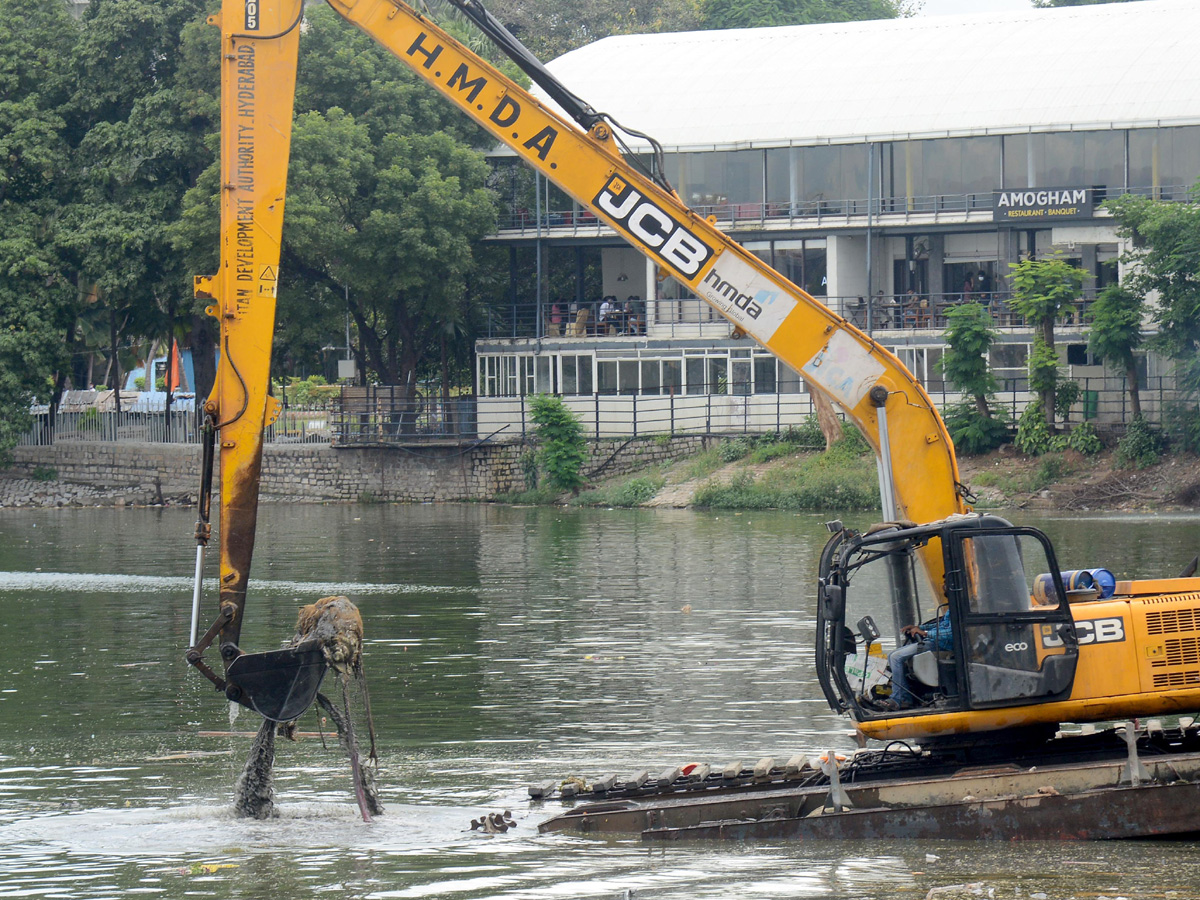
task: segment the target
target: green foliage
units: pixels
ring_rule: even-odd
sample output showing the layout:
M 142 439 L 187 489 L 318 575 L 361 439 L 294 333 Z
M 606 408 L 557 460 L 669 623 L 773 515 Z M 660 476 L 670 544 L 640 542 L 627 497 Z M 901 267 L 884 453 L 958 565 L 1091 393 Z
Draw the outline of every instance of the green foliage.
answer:
M 1017 434 L 1014 443 L 1019 450 L 1027 455 L 1038 456 L 1046 453 L 1059 451 L 1065 448 L 1066 440 L 1063 436 L 1051 434 L 1042 405 L 1037 402 L 1028 405 L 1018 420 Z
M 794 509 L 871 509 L 879 506 L 878 486 L 873 461 L 859 451 L 854 437 L 839 442 L 840 451 L 804 459 L 796 465 L 772 469 L 757 478 L 747 469 L 738 470 L 729 482 L 709 481 L 699 488 L 693 499 L 695 505 L 714 508 L 756 509 L 767 508 Z
M 1057 385 L 1055 396 L 1055 413 L 1063 421 L 1068 420 L 1071 409 L 1078 400 L 1082 392 L 1078 383 L 1074 381 L 1064 381 Z
M 1141 414 L 1132 418 L 1127 425 L 1125 433 L 1119 441 L 1116 454 L 1117 461 L 1122 467 L 1143 469 L 1158 463 L 1162 452 L 1161 440 L 1148 421 Z
M 718 448 L 719 456 L 724 463 L 731 463 L 741 459 L 748 455 L 753 447 L 752 440 L 744 436 L 724 441 Z
M 488 0 L 487 9 L 523 41 L 540 59 L 549 60 L 578 47 L 613 34 L 635 34 L 695 30 L 699 21 L 697 0 L 561 0 L 555 3 L 529 3 L 524 0 Z
M 134 386 L 137 391 L 144 391 L 146 384 L 146 378 L 143 376 L 137 376 L 134 380 Z
M 746 28 L 894 18 L 898 16 L 910 14 L 913 5 L 897 0 L 700 0 L 701 15 L 704 28 Z
M 313 375 L 306 378 L 293 377 L 287 380 L 286 390 L 277 383 L 273 385 L 273 393 L 280 398 L 285 392 L 289 407 L 313 409 L 326 407 L 335 401 L 340 395 L 340 386 L 327 384 L 323 376 Z
M 538 453 L 531 449 L 523 452 L 519 455 L 518 463 L 522 473 L 527 491 L 532 491 L 537 489 L 539 485 L 539 460 Z
M 1085 422 L 1074 427 L 1066 438 L 1066 443 L 1068 448 L 1087 456 L 1094 456 L 1103 450 L 1103 445 L 1092 423 Z
M 571 502 L 576 505 L 603 507 L 638 507 L 654 497 L 666 482 L 661 475 L 652 474 L 634 478 L 618 485 L 614 485 L 582 493 Z
M 1032 475 L 1028 488 L 1030 492 L 1043 490 L 1065 476 L 1070 474 L 1072 469 L 1069 463 L 1057 451 L 1045 456 L 1040 462 L 1037 468 Z
M 1088 337 L 1089 350 L 1095 356 L 1121 370 L 1129 369 L 1134 360 L 1134 354 L 1143 341 L 1142 324 L 1146 306 L 1144 296 L 1130 289 L 1123 283 L 1113 283 L 1103 289 L 1090 307 L 1091 326 Z
M 944 412 L 943 417 L 957 452 L 970 456 L 985 454 L 999 447 L 1008 440 L 1009 424 L 1007 411 L 1002 409 L 990 416 L 984 416 L 974 404 L 964 402 L 950 407 Z
M 32 471 L 30 475 L 31 479 L 38 482 L 48 482 L 57 480 L 58 475 L 57 470 L 51 467 L 37 466 Z
M 1080 297 L 1084 280 L 1088 275 L 1086 270 L 1071 265 L 1059 255 L 1040 258 L 1029 258 L 1010 265 L 1013 296 L 1007 301 L 1018 314 L 1034 325 L 1054 321 Z
M 724 464 L 718 447 L 711 447 L 693 456 L 680 470 L 680 478 L 686 481 L 706 477 L 721 468 Z
M 1126 195 L 1105 204 L 1117 221 L 1119 234 L 1133 241 L 1134 249 L 1125 260 L 1134 264 L 1124 284 L 1133 293 L 1144 296 L 1153 291 L 1159 295 L 1151 314 L 1159 329 L 1148 343 L 1175 361 L 1177 376 L 1185 390 L 1200 391 L 1200 202 L 1173 203 Z
M 1053 390 L 1058 384 L 1058 355 L 1050 345 L 1045 342 L 1040 334 L 1034 334 L 1033 339 L 1033 346 L 1029 352 L 1029 388 L 1041 394 Z
M 1167 406 L 1164 427 L 1164 434 L 1168 441 L 1172 450 L 1200 453 L 1200 409 L 1189 403 L 1172 403 Z
M 539 458 L 540 467 L 545 472 L 548 485 L 562 491 L 577 493 L 585 483 L 582 468 L 587 458 L 587 450 L 581 424 L 559 396 L 542 394 L 533 396 L 530 406 L 531 417 L 540 447 Z
M 986 397 L 996 390 L 997 382 L 988 365 L 988 353 L 997 336 L 991 315 L 982 304 L 973 302 L 959 305 L 947 311 L 947 329 L 944 336 L 947 345 L 940 363 L 941 370 L 950 382 L 965 393 L 978 397 Z

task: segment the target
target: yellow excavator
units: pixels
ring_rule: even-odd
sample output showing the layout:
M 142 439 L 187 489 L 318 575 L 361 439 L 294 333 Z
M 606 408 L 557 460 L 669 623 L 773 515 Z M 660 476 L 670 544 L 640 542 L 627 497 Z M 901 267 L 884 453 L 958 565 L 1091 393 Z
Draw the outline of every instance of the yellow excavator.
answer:
M 450 0 L 528 75 L 557 108 L 543 102 L 401 0 L 328 0 L 337 12 L 385 46 L 449 102 L 599 218 L 659 267 L 798 372 L 859 428 L 876 452 L 885 523 L 861 534 L 831 522 L 832 536 L 821 557 L 818 591 L 818 674 L 829 704 L 850 716 L 866 738 L 965 741 L 994 732 L 1045 737 L 1059 724 L 1183 712 L 1200 709 L 1200 578 L 1110 582 L 1100 572 L 1063 576 L 1045 534 L 970 510 L 949 435 L 927 392 L 895 355 L 771 269 L 682 202 L 667 182 L 626 148 L 623 126 L 587 105 L 553 77 L 477 0 Z M 197 296 L 213 300 L 208 312 L 220 320 L 220 357 L 216 385 L 204 408 L 210 423 L 206 473 L 220 451 L 220 589 L 218 619 L 198 642 L 194 633 L 188 659 L 230 698 L 275 721 L 289 721 L 313 703 L 326 665 L 321 652 L 310 645 L 247 655 L 238 647 L 254 541 L 264 427 L 279 409 L 267 389 L 303 0 L 226 0 L 210 22 L 220 27 L 222 83 L 220 271 L 196 280 Z M 940 618 L 949 632 L 904 664 L 911 704 L 888 703 L 885 647 L 902 645 L 905 626 Z M 206 483 L 198 528 L 197 591 L 208 529 Z M 225 672 L 217 674 L 202 657 L 217 638 Z

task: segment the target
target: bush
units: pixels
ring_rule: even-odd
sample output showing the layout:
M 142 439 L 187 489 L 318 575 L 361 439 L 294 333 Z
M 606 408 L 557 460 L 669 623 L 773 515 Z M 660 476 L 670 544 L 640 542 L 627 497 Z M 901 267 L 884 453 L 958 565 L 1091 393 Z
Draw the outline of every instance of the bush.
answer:
M 1020 451 L 1030 456 L 1039 456 L 1045 453 L 1061 451 L 1067 447 L 1067 439 L 1060 435 L 1053 435 L 1045 418 L 1044 411 L 1040 403 L 1036 400 L 1026 407 L 1019 420 L 1015 444 Z
M 580 422 L 559 397 L 551 395 L 535 395 L 531 403 L 531 417 L 535 427 L 535 433 L 541 445 L 539 460 L 550 486 L 562 491 L 577 493 L 586 482 L 581 470 L 587 458 L 586 444 Z
M 1091 456 L 1097 454 L 1103 449 L 1103 445 L 1095 429 L 1090 423 L 1085 422 L 1072 429 L 1066 440 L 1067 447 L 1084 455 Z
M 1200 453 L 1200 410 L 1188 404 L 1176 403 L 1167 407 L 1164 425 L 1164 432 L 1173 449 Z
M 1006 410 L 998 409 L 993 416 L 987 417 L 981 414 L 974 403 L 965 402 L 946 409 L 944 420 L 957 451 L 969 456 L 985 454 L 999 447 L 1008 440 L 1009 422 Z
M 860 435 L 855 432 L 842 440 L 828 453 L 803 460 L 798 466 L 771 470 L 757 478 L 748 470 L 741 470 L 728 482 L 708 481 L 697 490 L 692 502 L 700 506 L 716 508 L 755 509 L 771 508 L 817 510 L 875 509 L 879 506 L 878 484 L 872 459 L 867 457 L 868 447 Z
M 790 426 L 784 434 L 783 439 L 798 446 L 810 449 L 821 450 L 825 449 L 825 440 L 815 413 L 810 413 L 800 426 Z
M 719 455 L 722 461 L 726 463 L 731 463 L 741 459 L 748 455 L 752 449 L 753 445 L 750 439 L 745 437 L 739 437 L 727 441 L 720 445 L 718 449 Z
M 49 467 L 37 466 L 32 471 L 30 475 L 32 480 L 40 482 L 48 482 L 56 480 L 58 478 L 56 469 Z
M 1125 468 L 1145 468 L 1155 464 L 1159 461 L 1162 449 L 1160 438 L 1143 416 L 1139 415 L 1131 418 L 1124 435 L 1118 443 L 1116 454 L 1118 464 Z
M 537 451 L 531 450 L 527 450 L 522 452 L 518 460 L 518 464 L 522 472 L 525 484 L 526 490 L 530 491 L 538 489 L 539 475 L 538 468 L 539 464 Z
M 653 498 L 665 483 L 665 479 L 658 475 L 649 475 L 632 479 L 620 485 L 607 487 L 581 494 L 573 501 L 576 505 L 615 507 L 636 507 Z
M 1081 394 L 1081 389 L 1078 382 L 1068 380 L 1060 382 L 1057 386 L 1055 396 L 1055 412 L 1058 418 L 1064 422 L 1068 420 L 1071 409 L 1078 400 Z

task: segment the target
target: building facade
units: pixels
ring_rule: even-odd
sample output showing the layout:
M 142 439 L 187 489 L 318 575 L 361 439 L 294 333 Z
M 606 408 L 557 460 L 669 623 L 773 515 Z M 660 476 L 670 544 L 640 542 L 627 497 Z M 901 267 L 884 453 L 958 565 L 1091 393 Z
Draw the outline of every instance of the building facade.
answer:
M 1089 272 L 1085 288 L 1058 330 L 1061 359 L 1069 377 L 1095 382 L 1111 402 L 1090 401 L 1080 414 L 1115 419 L 1122 385 L 1086 353 L 1087 309 L 1096 292 L 1122 276 L 1124 248 L 1103 201 L 1127 193 L 1183 202 L 1200 176 L 1200 61 L 1186 40 L 1200 25 L 1200 7 L 1181 0 L 1146 1 L 1000 14 L 608 38 L 551 62 L 551 71 L 594 106 L 656 135 L 666 152 L 655 162 L 682 199 L 788 278 L 899 355 L 935 397 L 946 391 L 938 366 L 947 311 L 967 299 L 986 303 L 1001 334 L 990 361 L 997 376 L 1013 390 L 1023 391 L 1032 332 L 1008 307 L 1010 265 L 1025 257 L 1058 254 Z M 617 404 L 607 417 L 598 408 L 621 397 L 655 398 L 687 411 L 721 409 L 723 427 L 751 426 L 760 407 L 808 412 L 798 375 L 732 331 L 727 322 L 671 279 L 657 280 L 654 267 L 590 214 L 536 177 L 533 191 L 513 192 L 497 242 L 551 252 L 599 262 L 601 290 L 551 293 L 540 281 L 530 296 L 514 296 L 511 315 L 477 343 L 481 430 L 514 415 L 523 394 L 547 391 L 562 394 L 611 429 L 622 419 Z M 1169 374 L 1151 354 L 1142 361 L 1149 384 Z

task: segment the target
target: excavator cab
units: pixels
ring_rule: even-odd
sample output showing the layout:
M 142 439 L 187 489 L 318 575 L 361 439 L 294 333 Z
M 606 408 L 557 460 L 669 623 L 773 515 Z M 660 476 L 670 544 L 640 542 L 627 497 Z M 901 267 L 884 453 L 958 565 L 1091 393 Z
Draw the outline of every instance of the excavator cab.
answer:
M 818 611 L 818 678 L 833 709 L 849 713 L 868 736 L 919 737 L 929 734 L 920 721 L 938 715 L 937 731 L 984 731 L 997 717 L 980 711 L 1062 700 L 1070 696 L 1079 651 L 1065 590 L 1049 540 L 1037 529 L 1017 527 L 995 516 L 963 515 L 917 527 L 893 523 L 876 526 L 861 534 L 833 525 L 834 534 L 821 556 Z M 917 625 L 929 636 L 910 652 L 894 654 L 906 645 L 905 626 Z M 941 584 L 933 584 L 929 572 L 942 572 Z M 905 666 L 899 680 L 893 667 Z

